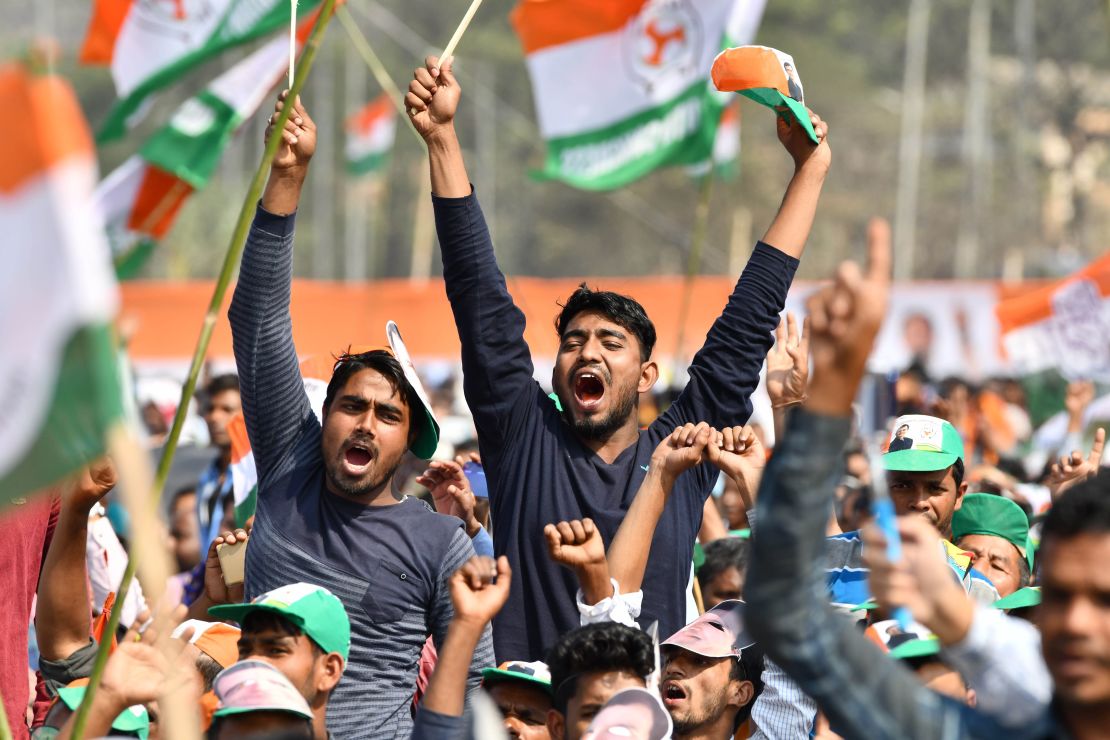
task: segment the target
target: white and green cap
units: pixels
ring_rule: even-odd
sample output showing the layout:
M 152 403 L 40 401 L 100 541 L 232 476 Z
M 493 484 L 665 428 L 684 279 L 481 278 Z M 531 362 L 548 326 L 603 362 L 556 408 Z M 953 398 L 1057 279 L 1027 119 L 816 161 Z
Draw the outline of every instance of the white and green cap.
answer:
M 119 732 L 127 732 L 134 733 L 143 740 L 149 738 L 150 721 L 147 709 L 142 705 L 132 705 L 121 712 L 112 722 L 111 728 Z M 58 690 L 58 699 L 71 711 L 76 712 L 84 698 L 88 683 L 86 679 L 83 685 L 70 686 Z
M 952 424 L 943 419 L 924 415 L 905 415 L 895 420 L 886 452 L 882 457 L 883 466 L 888 471 L 911 472 L 932 472 L 946 469 L 964 458 L 964 447 L 962 439 Z
M 419 434 L 411 446 L 412 454 L 421 459 L 428 460 L 434 456 L 439 440 L 440 428 L 432 409 L 432 405 L 401 335 L 398 325 L 391 319 L 386 326 L 386 333 L 390 348 L 395 358 L 401 366 L 405 377 L 415 392 L 422 406 L 424 419 Z
M 295 583 L 272 590 L 257 597 L 249 603 L 214 606 L 209 609 L 210 614 L 221 619 L 227 619 L 242 623 L 247 614 L 257 611 L 265 611 L 281 615 L 299 629 L 327 653 L 339 653 L 346 662 L 350 648 L 350 622 L 342 602 L 327 589 L 313 584 Z

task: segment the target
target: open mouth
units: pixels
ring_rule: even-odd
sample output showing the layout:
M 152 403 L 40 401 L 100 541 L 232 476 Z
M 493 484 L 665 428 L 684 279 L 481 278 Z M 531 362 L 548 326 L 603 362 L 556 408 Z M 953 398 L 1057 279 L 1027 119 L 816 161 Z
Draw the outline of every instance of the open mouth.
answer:
M 368 447 L 358 444 L 354 444 L 347 448 L 344 453 L 344 458 L 345 466 L 351 474 L 358 474 L 364 471 L 370 464 L 373 458 L 373 453 Z
M 605 385 L 600 375 L 595 372 L 587 370 L 578 373 L 574 379 L 574 396 L 578 403 L 586 410 L 591 410 L 599 406 L 605 394 Z
M 662 696 L 664 703 L 669 706 L 687 699 L 687 693 L 681 685 L 672 681 L 668 681 L 663 684 L 662 691 Z

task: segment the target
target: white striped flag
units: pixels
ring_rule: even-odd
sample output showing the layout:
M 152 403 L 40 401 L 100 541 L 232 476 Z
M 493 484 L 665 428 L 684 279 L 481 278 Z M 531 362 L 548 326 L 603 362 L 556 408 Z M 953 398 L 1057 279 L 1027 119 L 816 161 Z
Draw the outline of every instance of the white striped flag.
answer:
M 80 57 L 81 63 L 109 65 L 119 98 L 98 134 L 103 141 L 121 137 L 130 125 L 145 113 L 150 94 L 178 81 L 190 70 L 225 50 L 289 25 L 290 7 L 289 0 L 95 0 L 93 12 Z M 321 0 L 300 0 L 298 16 L 305 16 L 320 6 Z
M 20 112 L 20 121 L 0 141 L 0 232 L 5 234 L 0 281 L 0 381 L 0 502 L 7 502 L 57 481 L 104 451 L 106 430 L 123 415 L 111 326 L 118 304 L 117 288 L 111 272 L 107 244 L 91 197 L 96 180 L 96 158 L 91 135 L 69 83 L 53 75 L 33 75 L 20 65 L 11 63 L 0 67 L 0 107 Z
M 133 276 L 153 249 L 154 244 L 168 232 L 184 202 L 191 193 L 206 187 L 232 136 L 257 109 L 284 74 L 288 58 L 286 36 L 278 35 L 218 77 L 203 91 L 185 101 L 166 124 L 149 138 L 140 151 L 109 175 L 97 189 L 97 199 L 104 214 L 118 275 L 121 279 Z M 298 28 L 298 42 L 303 45 L 318 15 L 314 13 Z
M 723 103 L 708 81 L 711 62 L 722 48 L 751 40 L 761 16 L 765 0 L 521 0 L 510 17 L 522 43 L 533 86 L 539 129 L 547 145 L 546 163 L 540 175 L 586 189 L 599 190 L 622 187 L 660 166 L 694 164 L 708 159 Z
M 345 147 L 346 169 L 349 175 L 358 176 L 381 172 L 386 166 L 395 140 L 397 121 L 396 111 L 387 93 L 383 93 L 350 116 L 346 122 L 346 142 Z
M 995 306 L 1005 351 L 1015 370 L 1023 374 L 1055 369 L 1069 379 L 1088 379 L 1110 381 L 1110 297 L 1110 253 L 1065 279 L 1033 292 L 1001 301 Z

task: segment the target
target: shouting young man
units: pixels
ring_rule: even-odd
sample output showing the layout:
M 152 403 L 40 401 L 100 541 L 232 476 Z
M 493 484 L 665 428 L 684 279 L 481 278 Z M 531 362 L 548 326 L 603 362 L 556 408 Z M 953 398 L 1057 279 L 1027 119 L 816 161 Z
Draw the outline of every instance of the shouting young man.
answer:
M 649 470 L 650 457 L 661 440 L 684 423 L 705 421 L 718 429 L 743 423 L 751 414 L 750 400 L 810 229 L 831 156 L 825 123 L 811 116 L 821 143 L 814 145 L 800 125 L 778 117 L 778 137 L 796 165 L 778 214 L 753 253 L 727 305 L 689 367 L 690 382 L 675 403 L 645 431 L 639 430 L 637 410 L 640 394 L 651 391 L 660 373 L 651 356 L 657 332 L 641 305 L 631 298 L 582 286 L 569 297 L 555 323 L 561 341 L 551 379 L 558 406 L 533 378 L 533 364 L 524 338 L 525 316 L 515 305 L 496 262 L 493 245 L 465 167 L 453 123 L 461 92 L 450 66 L 430 57 L 416 72 L 405 100 L 412 124 L 428 144 L 431 185 L 446 287 L 461 341 L 465 394 L 474 417 L 488 480 L 495 548 L 512 562 L 514 579 L 508 603 L 495 620 L 496 653 L 506 659 L 537 660 L 560 636 L 578 625 L 573 574 L 549 561 L 541 532 L 546 523 L 591 518 L 609 542 Z M 686 624 L 691 555 L 704 504 L 718 475 L 715 468 L 704 464 L 680 480 L 655 533 L 648 568 L 653 577 L 644 585 L 643 624 L 658 621 L 661 634 L 671 634 Z
M 315 143 L 315 127 L 298 100 L 284 131 L 267 133 L 283 136 L 244 253 L 240 277 L 229 312 L 246 423 L 258 471 L 258 504 L 246 558 L 246 597 L 250 598 L 297 580 L 323 586 L 340 599 L 351 621 L 351 650 L 344 676 L 329 701 L 328 730 L 341 737 L 408 736 L 412 725 L 411 708 L 421 651 L 429 635 L 440 645 L 453 613 L 446 579 L 475 554 L 460 519 L 436 514 L 417 499 L 399 499 L 393 492 L 393 477 L 407 450 L 427 460 L 436 448 L 438 431 L 430 411 L 390 349 L 340 356 L 327 389 L 321 424 L 312 410 L 299 371 L 289 311 L 295 213 Z M 494 664 L 488 629 L 476 649 L 469 686 L 478 687 L 481 668 Z

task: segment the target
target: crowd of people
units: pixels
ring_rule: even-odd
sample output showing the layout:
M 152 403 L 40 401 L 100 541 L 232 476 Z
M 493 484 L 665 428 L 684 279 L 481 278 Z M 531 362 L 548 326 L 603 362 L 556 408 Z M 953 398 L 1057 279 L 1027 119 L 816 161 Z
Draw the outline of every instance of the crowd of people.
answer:
M 811 228 L 831 157 L 827 124 L 813 113 L 814 145 L 798 122 L 777 117 L 778 138 L 795 166 L 780 207 L 689 368 L 689 382 L 653 420 L 641 413 L 659 378 L 653 324 L 636 299 L 583 286 L 567 297 L 554 323 L 560 341 L 549 386 L 536 381 L 523 318 L 506 286 L 453 128 L 461 90 L 448 62 L 430 58 L 415 73 L 404 101 L 411 123 L 426 143 L 444 282 L 461 342 L 463 390 L 476 441 L 444 445 L 441 412 L 397 343 L 337 356 L 321 408 L 314 407 L 302 381 L 289 310 L 296 215 L 316 143 L 315 127 L 302 101 L 279 97 L 266 135 L 283 138 L 251 229 L 229 313 L 237 373 L 209 378 L 198 399 L 215 455 L 195 485 L 171 492 L 165 504 L 166 547 L 177 571 L 150 604 L 138 582 L 114 604 L 130 545 L 126 522 L 109 515 L 117 476 L 113 461 L 101 458 L 51 494 L 33 497 L 2 513 L 3 588 L 13 600 L 0 619 L 0 688 L 14 737 L 71 738 L 101 641 L 114 644 L 90 704 L 83 736 L 156 737 L 175 733 L 168 706 L 185 706 L 207 737 L 404 738 L 886 738 L 1105 738 L 1110 728 L 1110 477 L 1099 472 L 1105 433 L 1091 430 L 1094 385 L 1072 382 L 1062 413 L 1035 429 L 1018 382 L 933 381 L 917 362 L 893 382 L 880 444 L 854 406 L 890 293 L 890 230 L 879 220 L 868 228 L 868 265 L 846 264 L 808 300 L 806 321 L 780 316 Z M 244 416 L 258 477 L 253 510 L 244 522 L 234 494 L 229 419 Z M 762 374 L 773 414 L 761 424 L 748 423 Z M 105 630 L 111 611 L 121 610 L 118 634 Z M 282 131 L 272 124 L 287 104 L 293 108 Z

